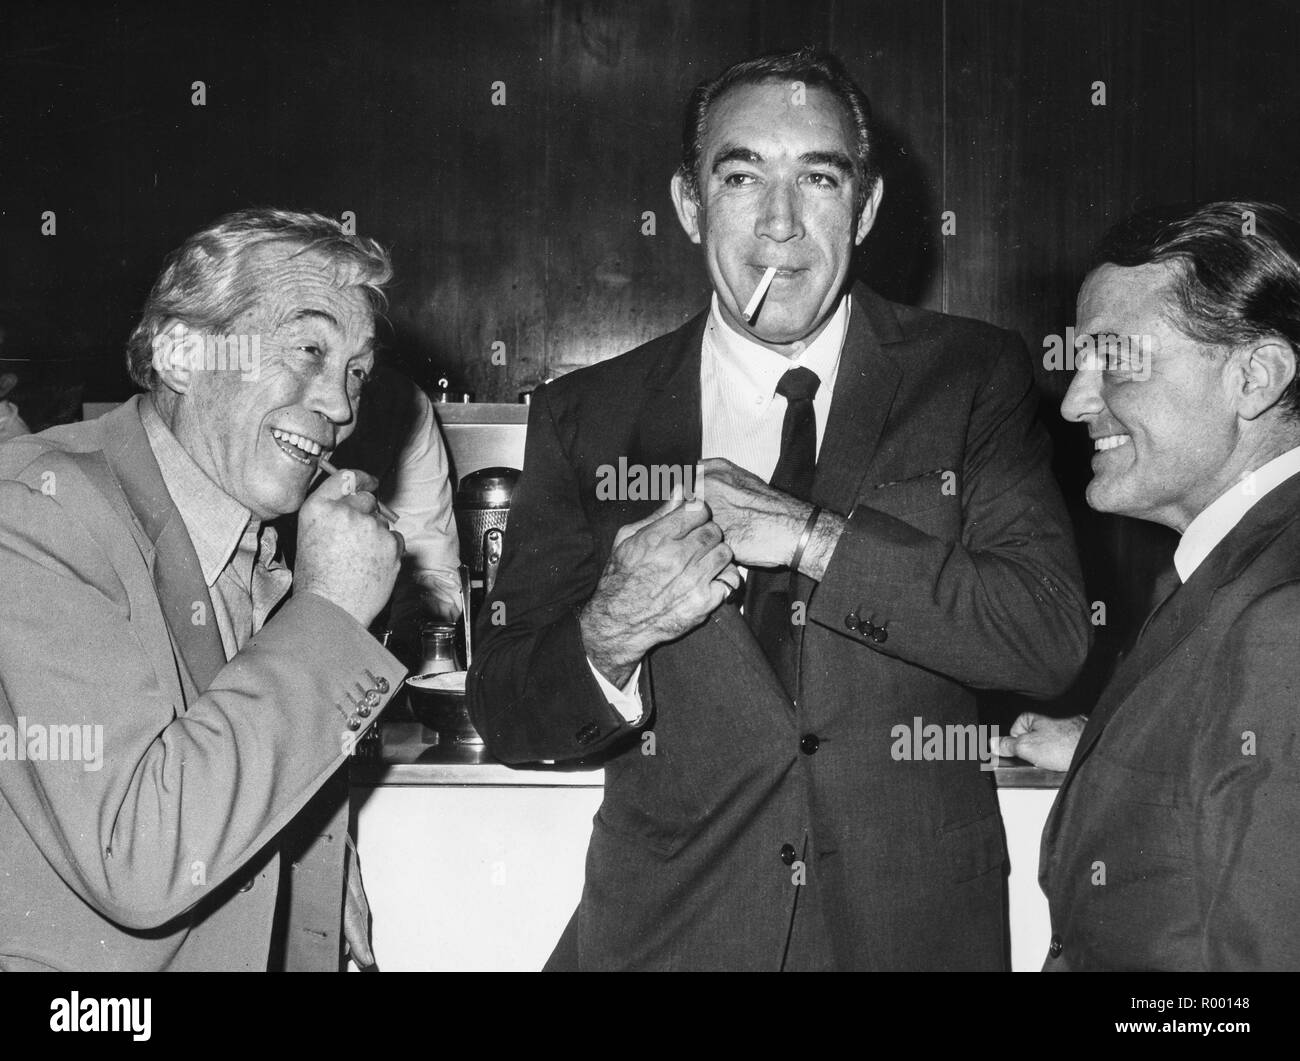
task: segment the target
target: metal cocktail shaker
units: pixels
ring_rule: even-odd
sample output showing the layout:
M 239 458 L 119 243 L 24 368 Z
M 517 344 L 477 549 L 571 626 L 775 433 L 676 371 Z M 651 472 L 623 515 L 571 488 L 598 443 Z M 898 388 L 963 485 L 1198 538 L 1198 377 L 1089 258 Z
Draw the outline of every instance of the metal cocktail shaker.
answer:
M 461 481 L 454 497 L 454 510 L 459 538 L 462 562 L 466 564 L 475 578 L 483 578 L 485 574 L 485 535 L 492 530 L 505 531 L 509 513 L 511 496 L 520 474 L 517 469 L 505 467 L 491 467 L 468 473 Z M 494 542 L 494 551 L 498 543 Z

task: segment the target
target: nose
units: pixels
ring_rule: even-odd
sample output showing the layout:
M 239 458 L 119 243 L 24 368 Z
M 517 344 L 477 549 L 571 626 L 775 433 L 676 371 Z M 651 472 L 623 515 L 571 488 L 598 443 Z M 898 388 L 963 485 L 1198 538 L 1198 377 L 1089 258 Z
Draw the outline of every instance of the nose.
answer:
M 1102 370 L 1080 364 L 1061 404 L 1061 413 L 1064 419 L 1071 422 L 1085 422 L 1099 415 L 1104 407 L 1101 393 Z
M 338 374 L 322 371 L 315 376 L 305 404 L 312 411 L 317 413 L 332 424 L 339 426 L 347 425 L 353 418 L 353 405 L 348 392 L 345 374 Z
M 801 204 L 796 186 L 776 180 L 770 185 L 763 198 L 755 229 L 756 236 L 781 242 L 802 237 L 804 233 Z

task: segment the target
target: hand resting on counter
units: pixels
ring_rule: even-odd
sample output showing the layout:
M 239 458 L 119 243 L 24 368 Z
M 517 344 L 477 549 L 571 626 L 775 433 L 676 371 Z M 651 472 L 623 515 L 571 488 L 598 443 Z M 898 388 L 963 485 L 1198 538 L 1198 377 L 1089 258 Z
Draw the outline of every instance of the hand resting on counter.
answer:
M 1008 735 L 999 738 L 994 749 L 1000 756 L 1021 758 L 1039 768 L 1062 772 L 1067 771 L 1087 719 L 1082 716 L 1060 719 L 1025 711 L 1015 720 Z

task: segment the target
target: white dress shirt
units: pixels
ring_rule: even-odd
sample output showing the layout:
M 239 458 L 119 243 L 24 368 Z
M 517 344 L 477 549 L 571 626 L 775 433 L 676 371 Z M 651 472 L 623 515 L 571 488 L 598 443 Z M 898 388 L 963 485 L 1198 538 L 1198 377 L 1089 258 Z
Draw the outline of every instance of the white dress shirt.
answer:
M 1300 446 L 1280 455 L 1249 474 L 1218 497 L 1192 520 L 1183 534 L 1174 555 L 1174 564 L 1181 581 L 1185 583 L 1200 564 L 1245 516 L 1249 510 L 1269 492 L 1300 472 Z
M 206 584 L 225 657 L 229 662 L 262 626 L 270 613 L 291 588 L 292 574 L 278 555 L 276 529 L 253 518 L 249 510 L 219 487 L 197 464 L 162 419 L 150 397 L 140 403 L 141 420 L 162 477 L 193 546 Z M 197 609 L 191 620 L 204 625 L 208 618 Z
M 377 499 L 387 504 L 399 518 L 392 528 L 404 537 L 406 561 L 394 592 L 389 624 L 395 630 L 405 623 L 416 623 L 422 605 L 433 616 L 454 623 L 461 615 L 458 534 L 454 518 L 448 458 L 429 397 L 417 386 L 407 385 L 413 407 L 412 427 L 392 468 L 376 490 Z
M 780 458 L 781 436 L 787 401 L 775 391 L 783 374 L 796 367 L 806 367 L 815 373 L 821 381 L 813 401 L 818 455 L 823 441 L 851 309 L 851 296 L 844 295 L 821 334 L 792 358 L 768 349 L 731 327 L 722 317 L 715 293 L 702 342 L 700 378 L 701 389 L 702 458 L 724 458 L 769 482 Z M 612 684 L 588 661 L 592 672 L 611 705 L 631 724 L 640 722 L 644 713 L 638 687 L 640 663 L 622 690 Z

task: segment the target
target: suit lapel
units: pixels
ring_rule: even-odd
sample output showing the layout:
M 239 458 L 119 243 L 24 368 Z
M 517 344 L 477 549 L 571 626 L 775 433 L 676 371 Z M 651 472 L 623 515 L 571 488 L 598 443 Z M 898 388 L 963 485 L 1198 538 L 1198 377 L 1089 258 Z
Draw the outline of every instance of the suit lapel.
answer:
M 140 395 L 104 417 L 105 457 L 129 505 L 155 551 L 151 571 L 167 624 L 189 677 L 199 692 L 208 688 L 226 661 L 208 590 L 191 539 L 165 485 L 139 416 Z
M 1151 618 L 1128 657 L 1120 664 L 1090 717 L 1072 761 L 1069 781 L 1096 743 L 1107 722 L 1131 696 L 1138 685 L 1205 620 L 1217 592 L 1237 578 L 1284 527 L 1297 518 L 1300 507 L 1300 475 L 1280 485 L 1258 502 L 1197 568 L 1186 583 L 1175 591 Z
M 813 494 L 814 502 L 845 516 L 854 508 L 903 374 L 896 360 L 883 349 L 888 344 L 902 343 L 904 337 L 890 306 L 862 284 L 854 288 L 849 326 L 835 382 L 833 399 L 817 463 Z
M 693 318 L 671 335 L 661 358 L 648 374 L 645 383 L 645 398 L 636 415 L 628 462 L 645 466 L 666 465 L 692 470 L 701 458 L 702 434 L 700 373 L 702 339 L 708 316 L 707 311 Z

